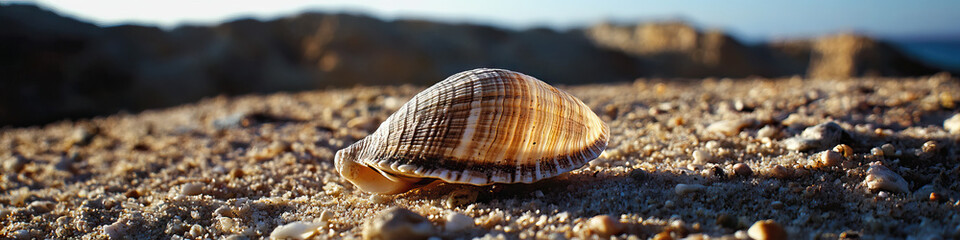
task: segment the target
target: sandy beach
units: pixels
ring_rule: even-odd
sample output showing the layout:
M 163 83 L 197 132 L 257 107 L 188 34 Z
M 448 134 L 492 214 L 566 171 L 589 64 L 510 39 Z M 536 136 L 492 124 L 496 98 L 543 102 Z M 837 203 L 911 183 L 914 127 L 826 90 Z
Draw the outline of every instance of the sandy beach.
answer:
M 792 239 L 948 239 L 960 237 L 960 90 L 960 81 L 945 73 L 928 77 L 829 79 L 639 79 L 628 83 L 558 86 L 581 99 L 611 126 L 611 138 L 604 154 L 580 169 L 531 184 L 502 184 L 486 186 L 435 184 L 399 195 L 365 194 L 343 179 L 333 167 L 334 152 L 364 137 L 423 87 L 365 87 L 215 98 L 170 108 L 49 124 L 42 127 L 0 128 L 0 157 L 3 177 L 0 181 L 0 237 L 16 239 L 257 239 L 278 236 L 324 239 L 435 237 L 442 239 L 584 239 L 613 237 L 617 239 L 743 239 L 761 234 Z

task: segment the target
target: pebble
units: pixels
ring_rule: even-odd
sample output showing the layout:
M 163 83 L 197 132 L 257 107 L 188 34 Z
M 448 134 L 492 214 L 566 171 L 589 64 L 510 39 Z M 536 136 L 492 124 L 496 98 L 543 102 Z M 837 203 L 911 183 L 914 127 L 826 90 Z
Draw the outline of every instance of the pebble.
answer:
M 397 207 L 393 207 L 382 212 L 373 219 L 365 223 L 363 228 L 362 233 L 364 239 L 380 239 L 384 240 L 403 239 L 425 239 L 434 234 L 434 229 L 428 219 L 416 213 L 406 209 Z
M 712 124 L 707 127 L 706 131 L 715 133 L 719 133 L 726 136 L 733 136 L 739 133 L 741 129 L 751 124 L 753 120 L 745 119 L 739 120 L 723 120 Z
M 936 141 L 931 140 L 924 143 L 921 148 L 921 152 L 917 154 L 922 158 L 927 159 L 932 157 L 935 156 L 937 151 L 938 151 L 939 147 Z
M 14 156 L 12 156 L 4 159 L 3 164 L 3 168 L 8 172 L 13 173 L 17 173 L 21 171 L 24 167 L 26 163 L 26 162 L 23 158 Z
M 227 233 L 232 232 L 234 228 L 238 226 L 237 222 L 233 218 L 225 217 L 217 217 L 217 221 L 219 222 L 220 230 Z
M 682 196 L 693 193 L 703 191 L 706 187 L 700 184 L 677 184 L 675 187 L 675 193 Z
M 216 119 L 212 123 L 213 127 L 218 130 L 241 126 L 240 125 L 241 121 L 246 117 L 246 113 L 240 112 L 241 113 L 236 113 Z
M 960 134 L 960 113 L 954 115 L 948 119 L 945 120 L 943 124 L 945 131 L 946 129 L 949 133 L 956 134 Z
M 608 215 L 599 215 L 589 219 L 587 225 L 588 229 L 595 234 L 603 238 L 607 238 L 613 235 L 616 235 L 622 232 L 625 227 L 617 220 Z
M 884 166 L 879 161 L 871 163 L 864 181 L 869 190 L 874 191 L 886 191 L 904 193 L 909 192 L 909 186 L 905 179 L 896 173 Z
M 821 167 L 831 167 L 839 165 L 841 162 L 842 154 L 838 152 L 832 150 L 828 150 L 823 152 L 819 155 L 818 161 L 818 165 Z
M 42 214 L 42 213 L 46 213 L 52 211 L 55 207 L 55 203 L 50 201 L 35 201 L 31 203 L 30 203 L 28 207 L 31 210 L 35 213 Z
M 875 148 L 871 148 L 871 155 L 878 157 L 880 157 L 884 156 L 884 152 L 878 147 L 873 147 Z
M 763 138 L 774 139 L 779 134 L 779 130 L 774 127 L 768 125 L 763 127 L 758 130 L 757 135 L 758 138 Z
M 713 156 L 709 153 L 705 151 L 699 150 L 695 150 L 692 155 L 695 162 L 699 164 L 703 164 L 708 163 L 713 161 Z
M 324 225 L 320 222 L 312 222 L 296 221 L 277 227 L 271 232 L 270 237 L 272 239 L 307 239 L 311 237 L 316 233 L 318 229 Z
M 458 212 L 451 211 L 445 217 L 446 221 L 445 226 L 446 231 L 451 232 L 458 232 L 466 230 L 474 226 L 474 219 L 468 216 Z
M 742 163 L 737 163 L 733 165 L 733 171 L 735 175 L 740 176 L 749 176 L 753 174 L 753 172 L 750 167 L 746 164 Z
M 111 239 L 126 239 L 125 236 L 130 234 L 127 231 L 129 227 L 126 220 L 123 217 L 115 222 L 104 226 L 103 229 L 103 233 L 107 235 Z
M 883 151 L 883 155 L 886 156 L 898 156 L 896 148 L 891 144 L 887 143 L 888 144 L 884 144 L 879 148 Z
M 833 149 L 833 151 L 841 153 L 841 156 L 845 158 L 850 158 L 852 157 L 854 152 L 853 151 L 852 147 L 846 144 L 838 144 L 840 145 L 836 145 Z
M 941 201 L 945 199 L 942 195 L 936 192 L 931 192 L 929 195 L 929 200 L 932 201 L 937 202 Z
M 771 207 L 773 207 L 775 209 L 782 209 L 786 206 L 785 205 L 783 202 L 779 201 L 774 201 L 771 203 Z
M 847 134 L 843 128 L 837 123 L 830 121 L 813 126 L 806 129 L 799 135 L 784 140 L 784 143 L 787 149 L 798 151 L 802 151 L 834 145 Z
M 190 196 L 197 195 L 201 194 L 203 190 L 204 184 L 195 182 L 191 182 L 193 183 L 187 183 L 182 185 L 181 188 L 181 195 L 186 196 Z
M 794 176 L 794 172 L 789 169 L 785 167 L 780 165 L 776 165 L 770 169 L 770 176 L 780 179 L 786 179 L 791 178 Z
M 787 234 L 783 227 L 779 224 L 772 220 L 762 220 L 754 223 L 747 231 L 747 235 L 751 238 L 755 240 L 783 240 L 787 239 Z

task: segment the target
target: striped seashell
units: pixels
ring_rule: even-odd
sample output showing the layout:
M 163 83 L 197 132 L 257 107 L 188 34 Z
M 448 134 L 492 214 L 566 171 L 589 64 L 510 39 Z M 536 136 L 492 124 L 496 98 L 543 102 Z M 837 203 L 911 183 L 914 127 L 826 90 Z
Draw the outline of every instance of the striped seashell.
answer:
M 376 131 L 363 139 L 337 152 L 334 162 L 340 174 L 363 191 L 390 194 L 401 193 L 436 179 L 447 182 L 480 185 L 499 183 L 530 183 L 576 169 L 595 158 L 605 149 L 609 135 L 609 128 L 591 109 L 575 97 L 528 75 L 501 69 L 476 69 L 455 74 L 419 93 L 383 122 Z

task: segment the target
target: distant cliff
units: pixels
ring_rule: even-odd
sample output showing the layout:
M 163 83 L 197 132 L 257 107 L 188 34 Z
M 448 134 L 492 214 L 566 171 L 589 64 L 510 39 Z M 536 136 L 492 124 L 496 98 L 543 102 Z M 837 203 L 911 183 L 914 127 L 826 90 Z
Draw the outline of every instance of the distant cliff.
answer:
M 551 83 L 579 84 L 630 80 L 639 77 L 726 77 L 807 75 L 813 77 L 844 78 L 863 75 L 924 75 L 939 71 L 907 58 L 887 44 L 861 36 L 841 35 L 811 40 L 788 41 L 748 47 L 720 31 L 703 32 L 682 23 L 652 23 L 629 26 L 601 24 L 586 29 L 561 32 L 548 29 L 513 31 L 484 26 L 408 20 L 386 21 L 357 15 L 309 13 L 267 21 L 242 19 L 211 26 L 182 26 L 168 31 L 148 26 L 126 26 L 101 27 L 73 19 L 30 5 L 1 5 L 0 10 L 0 125 L 28 125 L 75 117 L 85 117 L 122 111 L 136 111 L 191 102 L 207 96 L 290 91 L 358 85 L 408 84 L 429 85 L 459 71 L 480 67 L 500 67 L 524 72 Z

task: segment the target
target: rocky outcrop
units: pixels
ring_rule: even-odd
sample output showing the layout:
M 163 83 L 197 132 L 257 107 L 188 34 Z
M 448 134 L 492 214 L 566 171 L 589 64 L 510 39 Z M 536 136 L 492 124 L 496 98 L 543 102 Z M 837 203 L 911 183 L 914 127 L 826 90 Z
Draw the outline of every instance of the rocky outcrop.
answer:
M 801 63 L 806 62 L 805 69 L 808 77 L 817 78 L 847 78 L 857 76 L 912 76 L 930 74 L 939 70 L 927 66 L 904 55 L 889 44 L 872 39 L 868 37 L 854 34 L 844 33 L 808 40 L 792 40 L 769 44 L 771 50 L 787 55 L 792 59 Z
M 929 74 L 935 71 L 904 57 L 889 45 L 862 37 L 832 37 L 816 40 L 797 40 L 758 46 L 747 46 L 719 31 L 703 32 L 683 23 L 653 23 L 628 26 L 601 24 L 586 29 L 561 32 L 549 29 L 507 30 L 478 25 L 441 23 L 413 20 L 386 21 L 358 15 L 309 13 L 267 21 L 240 19 L 213 26 L 182 26 L 168 30 L 147 26 L 130 25 L 102 27 L 68 18 L 32 5 L 0 4 L 0 125 L 27 125 L 72 118 L 177 105 L 220 94 L 232 95 L 361 85 L 432 84 L 456 72 L 479 67 L 505 68 L 530 74 L 550 83 L 575 84 L 631 80 L 637 77 L 715 77 L 780 76 L 806 74 L 817 77 L 844 77 L 864 75 L 910 75 Z
M 701 32 L 689 25 L 677 22 L 649 23 L 626 26 L 619 26 L 606 23 L 599 24 L 589 28 L 584 31 L 589 38 L 599 46 L 628 53 L 647 62 L 644 70 L 644 75 L 671 77 L 695 77 L 716 76 L 743 77 L 751 75 L 775 75 L 762 61 L 764 56 L 745 46 L 724 33 L 716 31 Z

